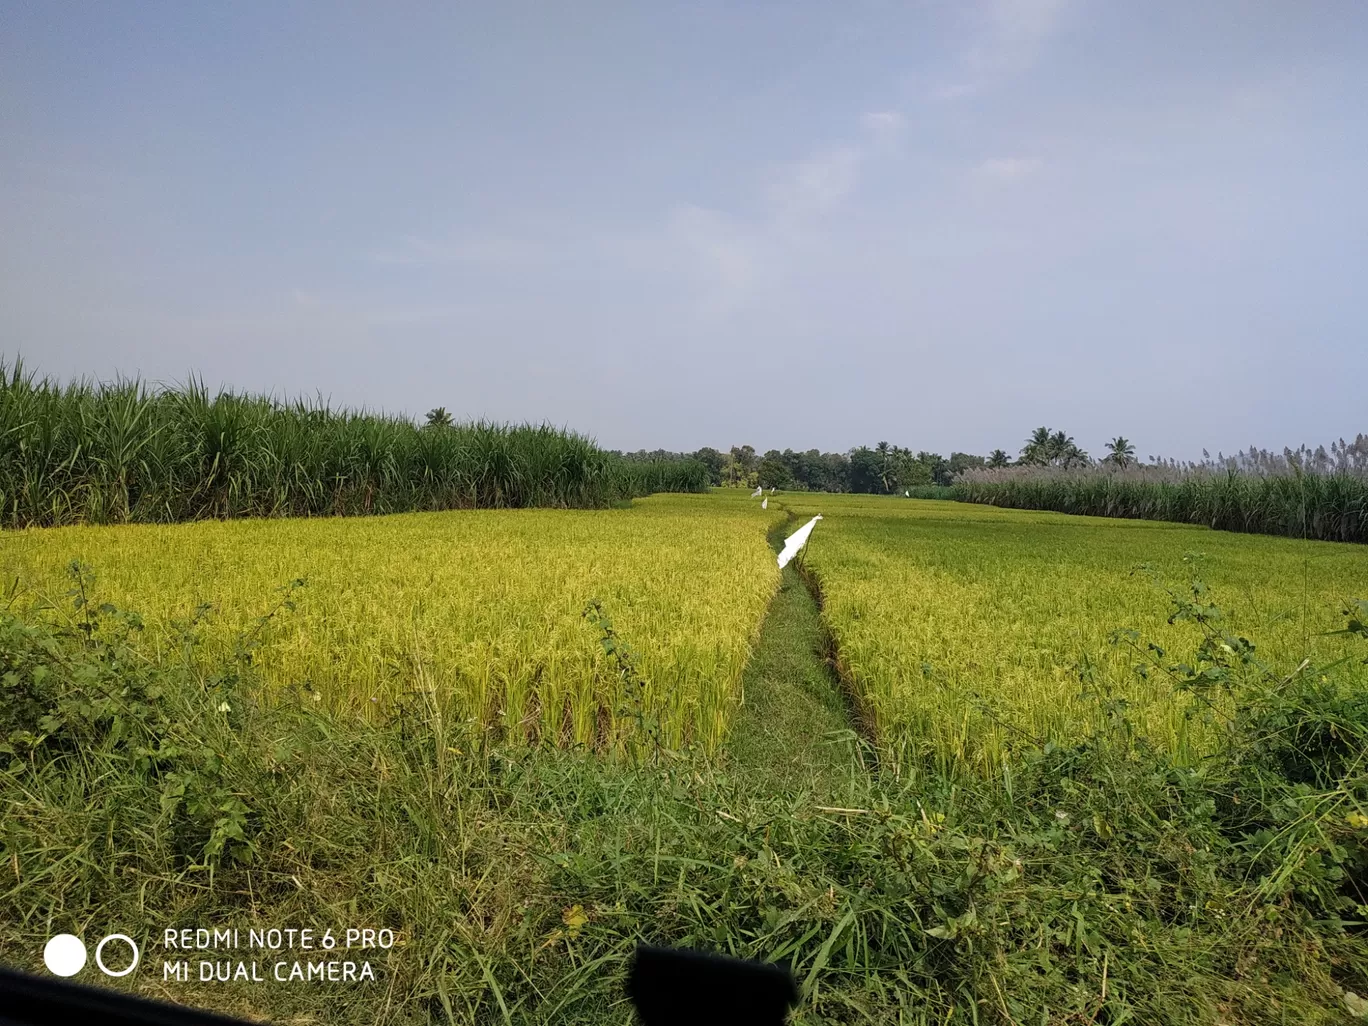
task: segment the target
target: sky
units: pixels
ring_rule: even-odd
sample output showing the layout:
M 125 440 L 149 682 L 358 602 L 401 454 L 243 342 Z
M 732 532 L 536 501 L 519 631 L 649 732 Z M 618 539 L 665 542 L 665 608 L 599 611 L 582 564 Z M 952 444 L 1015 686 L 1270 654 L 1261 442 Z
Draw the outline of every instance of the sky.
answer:
M 0 0 L 0 357 L 58 378 L 132 376 L 174 384 L 194 373 L 211 385 L 415 415 L 442 404 L 457 417 L 554 423 L 587 433 L 609 448 L 845 448 L 882 441 L 935 452 L 1017 450 L 1036 425 L 1064 429 L 1096 456 L 1117 433 L 1132 439 L 1141 458 L 1324 442 L 1368 430 L 1368 4 L 1309 0 L 996 0 L 583 4 L 18 3 Z

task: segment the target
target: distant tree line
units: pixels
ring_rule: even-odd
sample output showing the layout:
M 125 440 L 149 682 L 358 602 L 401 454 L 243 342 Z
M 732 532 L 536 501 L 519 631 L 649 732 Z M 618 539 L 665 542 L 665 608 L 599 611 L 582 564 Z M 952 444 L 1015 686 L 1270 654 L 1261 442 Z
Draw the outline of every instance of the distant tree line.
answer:
M 924 450 L 916 451 L 882 441 L 874 446 L 858 446 L 843 453 L 770 449 L 762 454 L 750 445 L 734 446 L 725 452 L 708 446 L 690 453 L 660 450 L 618 454 L 627 461 L 665 464 L 688 460 L 703 465 L 710 485 L 815 491 L 893 494 L 917 488 L 945 488 L 973 477 L 982 483 L 982 471 L 1013 470 L 1012 480 L 1028 479 L 1036 471 L 1167 472 L 1170 476 L 1220 472 L 1264 477 L 1307 474 L 1367 476 L 1368 472 L 1368 436 L 1358 435 L 1352 443 L 1341 440 L 1329 447 L 1288 449 L 1279 454 L 1251 447 L 1232 456 L 1210 456 L 1204 449 L 1202 462 L 1182 462 L 1149 456 L 1146 464 L 1137 459 L 1135 445 L 1121 434 L 1106 442 L 1106 455 L 1094 460 L 1066 431 L 1040 426 L 1027 436 L 1015 459 L 999 447 L 985 457 L 955 451 L 948 457 Z
M 893 494 L 915 487 L 948 486 L 964 470 L 991 465 L 986 457 L 956 452 L 948 458 L 934 452 L 914 451 L 882 441 L 874 446 L 859 446 L 844 453 L 771 449 L 761 454 L 751 445 L 734 446 L 726 452 L 708 446 L 690 453 L 676 453 L 660 450 L 621 454 L 628 461 L 696 460 L 706 468 L 713 486 L 759 487 L 809 491 Z
M 873 446 L 859 446 L 844 452 L 769 450 L 761 454 L 751 445 L 734 446 L 725 452 L 708 446 L 690 453 L 656 450 L 620 454 L 629 461 L 695 460 L 707 467 L 710 483 L 715 486 L 760 487 L 811 491 L 892 494 L 916 488 L 949 487 L 965 470 L 1022 466 L 1077 468 L 1094 463 L 1065 431 L 1040 427 L 1030 435 L 1015 462 L 1004 449 L 994 449 L 987 457 L 954 451 L 948 457 L 925 450 L 916 451 L 881 441 Z M 1125 466 L 1134 461 L 1134 447 L 1120 436 L 1110 444 L 1107 460 Z

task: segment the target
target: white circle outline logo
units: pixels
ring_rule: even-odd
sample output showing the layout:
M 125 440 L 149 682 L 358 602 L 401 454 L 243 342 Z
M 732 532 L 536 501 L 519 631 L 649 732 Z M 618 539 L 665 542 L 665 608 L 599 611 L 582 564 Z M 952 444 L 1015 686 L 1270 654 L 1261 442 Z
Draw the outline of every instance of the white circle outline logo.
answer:
M 132 938 L 122 933 L 106 935 L 99 943 L 95 950 L 95 961 L 100 970 L 108 976 L 118 978 L 129 974 L 138 966 L 140 959 L 140 950 Z M 115 971 L 106 967 L 102 959 L 102 952 L 105 945 L 112 940 L 121 940 L 128 944 L 133 953 L 133 959 L 128 967 L 120 971 Z

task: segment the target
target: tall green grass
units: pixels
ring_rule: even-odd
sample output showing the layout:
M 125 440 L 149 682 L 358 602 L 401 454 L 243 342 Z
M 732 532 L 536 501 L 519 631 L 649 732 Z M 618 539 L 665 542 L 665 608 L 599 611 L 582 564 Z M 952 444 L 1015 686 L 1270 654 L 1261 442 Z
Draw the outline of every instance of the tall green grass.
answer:
M 1199 524 L 1223 530 L 1335 541 L 1368 542 L 1368 475 L 1348 468 L 1319 471 L 1294 464 L 1278 471 L 1264 472 L 1227 468 L 1134 467 L 1126 470 L 1098 467 L 1080 469 L 1014 468 L 966 471 L 953 486 L 954 499 L 1003 507 L 1054 511 L 1062 513 Z
M 589 438 L 547 425 L 508 426 L 483 422 L 424 429 L 400 417 L 331 409 L 326 404 L 223 392 L 213 395 L 198 381 L 176 388 L 153 388 L 138 380 L 60 383 L 26 374 L 21 363 L 0 362 L 0 525 L 16 527 L 79 523 L 172 522 L 210 518 L 373 514 L 478 507 L 601 507 L 655 491 L 702 491 L 707 487 L 707 469 L 693 461 L 630 463 L 598 448 Z

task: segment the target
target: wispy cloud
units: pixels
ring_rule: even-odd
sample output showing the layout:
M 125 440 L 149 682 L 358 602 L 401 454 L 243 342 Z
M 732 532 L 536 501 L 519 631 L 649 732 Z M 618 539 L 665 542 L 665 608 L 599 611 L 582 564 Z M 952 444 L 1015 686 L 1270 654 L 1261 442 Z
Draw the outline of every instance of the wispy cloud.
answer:
M 1043 162 L 1036 158 L 1013 157 L 987 159 L 975 166 L 974 173 L 979 177 L 1002 182 L 1014 181 L 1033 174 L 1041 168 Z
M 675 208 L 669 215 L 667 234 L 670 240 L 683 248 L 705 280 L 702 304 L 705 312 L 722 313 L 732 310 L 755 284 L 765 262 L 762 250 L 766 244 L 763 233 L 749 231 L 734 219 L 718 211 L 687 204 Z
M 839 205 L 855 188 L 860 166 L 865 158 L 865 152 L 857 146 L 843 145 L 816 152 L 783 170 L 767 187 L 768 198 L 774 210 L 774 220 L 779 227 L 795 228 Z
M 961 78 L 935 86 L 930 93 L 934 99 L 948 101 L 977 94 L 1003 78 L 1028 71 L 1035 64 L 1071 0 L 983 0 L 976 5 L 968 6 L 969 41 L 960 56 Z
M 902 114 L 896 111 L 879 111 L 864 113 L 860 119 L 862 127 L 869 133 L 876 143 L 889 143 L 895 141 L 901 134 L 904 120 Z
M 1035 63 L 1044 44 L 1053 31 L 1066 5 L 1066 0 L 991 0 L 987 9 L 987 31 L 967 55 L 968 64 L 976 70 L 989 74 L 1018 72 L 1025 70 Z
M 859 119 L 861 135 L 855 140 L 819 149 L 799 160 L 777 169 L 766 190 L 777 227 L 793 227 L 835 209 L 856 189 L 861 169 L 870 159 L 894 146 L 901 134 L 903 118 L 896 110 L 864 113 Z
M 428 239 L 410 235 L 403 237 L 395 243 L 368 253 L 369 259 L 380 264 L 415 267 L 450 265 L 520 266 L 541 262 L 549 256 L 549 248 L 544 241 L 499 236 L 477 237 L 449 241 Z
M 904 119 L 897 111 L 875 111 L 859 116 L 859 131 L 851 141 L 818 148 L 801 159 L 775 167 L 762 189 L 760 209 L 750 217 L 689 205 L 680 206 L 670 214 L 669 233 L 693 255 L 696 267 L 710 283 L 700 301 L 700 311 L 716 314 L 734 311 L 757 289 L 777 281 L 792 262 L 820 235 L 822 223 L 835 214 L 858 189 L 861 172 L 869 161 L 894 149 L 901 135 Z
M 861 174 L 869 163 L 896 150 L 903 131 L 903 116 L 895 110 L 876 110 L 860 114 L 848 139 L 816 148 L 800 158 L 771 168 L 755 194 L 729 211 L 684 201 L 667 210 L 664 225 L 642 235 L 612 237 L 596 234 L 494 234 L 447 240 L 408 235 L 363 254 L 371 262 L 398 268 L 482 267 L 493 270 L 573 265 L 588 260 L 692 279 L 695 286 L 694 309 L 705 316 L 725 316 L 779 281 L 804 252 L 812 252 L 826 222 L 841 210 L 859 187 Z
M 931 90 L 934 99 L 945 101 L 953 100 L 972 95 L 978 92 L 980 87 L 976 84 L 967 82 L 961 82 L 940 85 Z

